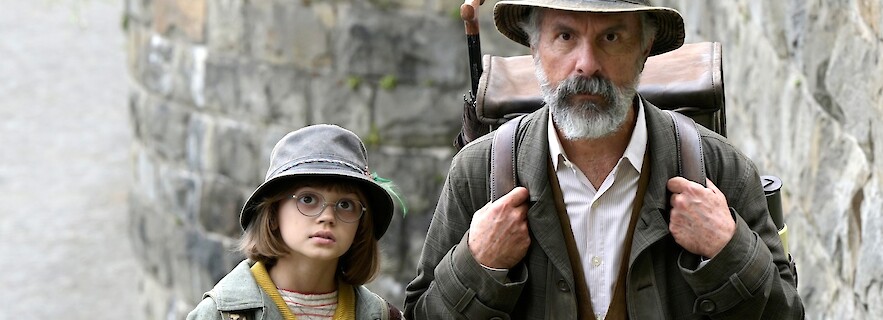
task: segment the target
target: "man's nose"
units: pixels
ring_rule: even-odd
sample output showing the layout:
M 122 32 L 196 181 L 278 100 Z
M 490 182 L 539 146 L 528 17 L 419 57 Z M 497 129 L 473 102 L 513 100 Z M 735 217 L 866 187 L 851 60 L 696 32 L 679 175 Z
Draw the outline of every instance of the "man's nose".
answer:
M 575 71 L 578 75 L 587 77 L 595 75 L 601 68 L 601 65 L 599 59 L 598 49 L 592 44 L 585 43 L 578 48 L 575 52 L 576 57 Z

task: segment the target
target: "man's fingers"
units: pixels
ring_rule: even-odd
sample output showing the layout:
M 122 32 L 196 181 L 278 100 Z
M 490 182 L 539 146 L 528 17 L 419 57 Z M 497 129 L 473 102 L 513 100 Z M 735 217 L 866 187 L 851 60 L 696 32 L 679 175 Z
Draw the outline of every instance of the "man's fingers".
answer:
M 718 188 L 710 179 L 706 178 L 706 185 L 713 193 L 717 194 L 721 194 L 721 192 Z
M 529 193 L 527 189 L 523 187 L 517 187 L 512 190 L 506 194 L 501 197 L 498 201 L 502 204 L 506 204 L 511 207 L 517 207 L 521 205 L 529 199 Z
M 471 223 L 468 242 L 470 250 L 478 262 L 486 266 L 497 268 L 510 268 L 523 258 L 530 243 L 526 212 L 528 212 L 526 202 L 529 197 L 527 188 L 519 187 L 514 189 L 496 201 L 487 204 L 475 214 Z
M 692 189 L 698 188 L 701 190 L 706 188 L 699 184 L 682 177 L 674 177 L 668 180 L 667 185 L 668 190 L 674 193 L 684 193 Z M 706 183 L 707 187 L 716 193 L 720 190 L 711 182 L 710 179 L 706 178 Z
M 677 176 L 672 178 L 667 181 L 667 189 L 673 193 L 682 193 L 688 189 L 691 182 L 685 178 Z

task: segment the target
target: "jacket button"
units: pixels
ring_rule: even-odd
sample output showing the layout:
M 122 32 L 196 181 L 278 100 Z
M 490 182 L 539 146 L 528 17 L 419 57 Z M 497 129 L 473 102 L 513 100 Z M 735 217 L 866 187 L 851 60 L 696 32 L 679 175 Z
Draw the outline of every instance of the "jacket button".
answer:
M 565 292 L 569 292 L 569 288 L 565 280 L 561 279 L 558 282 L 558 287 L 560 291 Z
M 699 306 L 701 310 L 702 311 L 706 313 L 710 313 L 715 311 L 716 307 L 713 301 L 707 299 L 702 301 L 701 301 Z

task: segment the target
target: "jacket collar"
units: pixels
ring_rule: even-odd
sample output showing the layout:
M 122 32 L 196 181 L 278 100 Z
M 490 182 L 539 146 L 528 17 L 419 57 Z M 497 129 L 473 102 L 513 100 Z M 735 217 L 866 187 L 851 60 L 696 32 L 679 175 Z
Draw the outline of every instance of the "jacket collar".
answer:
M 231 311 L 249 309 L 263 308 L 265 304 L 264 294 L 253 277 L 250 269 L 254 262 L 249 260 L 244 260 L 235 267 L 232 271 L 219 281 L 212 290 L 204 294 L 204 297 L 211 296 L 217 305 L 218 310 L 223 311 Z
M 251 272 L 251 268 L 255 262 L 250 260 L 244 260 L 235 267 L 230 273 L 220 280 L 212 290 L 204 294 L 203 298 L 211 296 L 215 302 L 218 310 L 227 312 L 251 309 L 263 309 L 266 313 L 263 319 L 282 319 L 282 315 L 267 295 L 260 288 Z M 354 287 L 356 306 L 356 319 L 385 319 L 387 315 L 383 312 L 387 307 L 385 300 L 360 285 Z

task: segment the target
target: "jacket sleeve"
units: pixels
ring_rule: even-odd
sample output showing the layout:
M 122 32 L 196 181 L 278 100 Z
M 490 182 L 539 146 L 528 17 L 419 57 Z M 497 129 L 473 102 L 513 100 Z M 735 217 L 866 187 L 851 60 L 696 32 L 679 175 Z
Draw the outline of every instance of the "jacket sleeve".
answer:
M 214 301 L 211 297 L 205 297 L 186 317 L 187 320 L 222 320 L 221 314 L 216 305 Z
M 722 152 L 705 159 L 717 159 L 708 172 L 718 172 L 714 177 L 710 176 L 724 193 L 736 224 L 736 231 L 733 237 L 717 256 L 701 268 L 695 268 L 696 263 L 690 259 L 688 253 L 682 252 L 679 261 L 682 275 L 696 293 L 697 298 L 693 306 L 694 313 L 706 315 L 714 319 L 804 319 L 804 308 L 796 289 L 796 285 L 775 226 L 769 216 L 765 197 L 757 171 L 754 165 L 740 153 L 728 153 Z
M 527 273 L 524 266 L 515 267 L 521 270 L 511 270 L 510 274 L 520 274 L 520 278 L 507 283 L 502 283 L 493 278 L 473 257 L 467 245 L 468 231 L 472 216 L 480 203 L 486 202 L 486 183 L 480 182 L 470 184 L 466 178 L 471 176 L 460 171 L 456 160 L 450 171 L 432 219 L 418 264 L 417 275 L 406 288 L 405 315 L 407 319 L 448 319 L 455 318 L 486 319 L 494 317 L 509 319 L 508 313 L 513 310 L 526 281 Z M 459 163 L 468 163 L 468 159 L 460 159 Z

